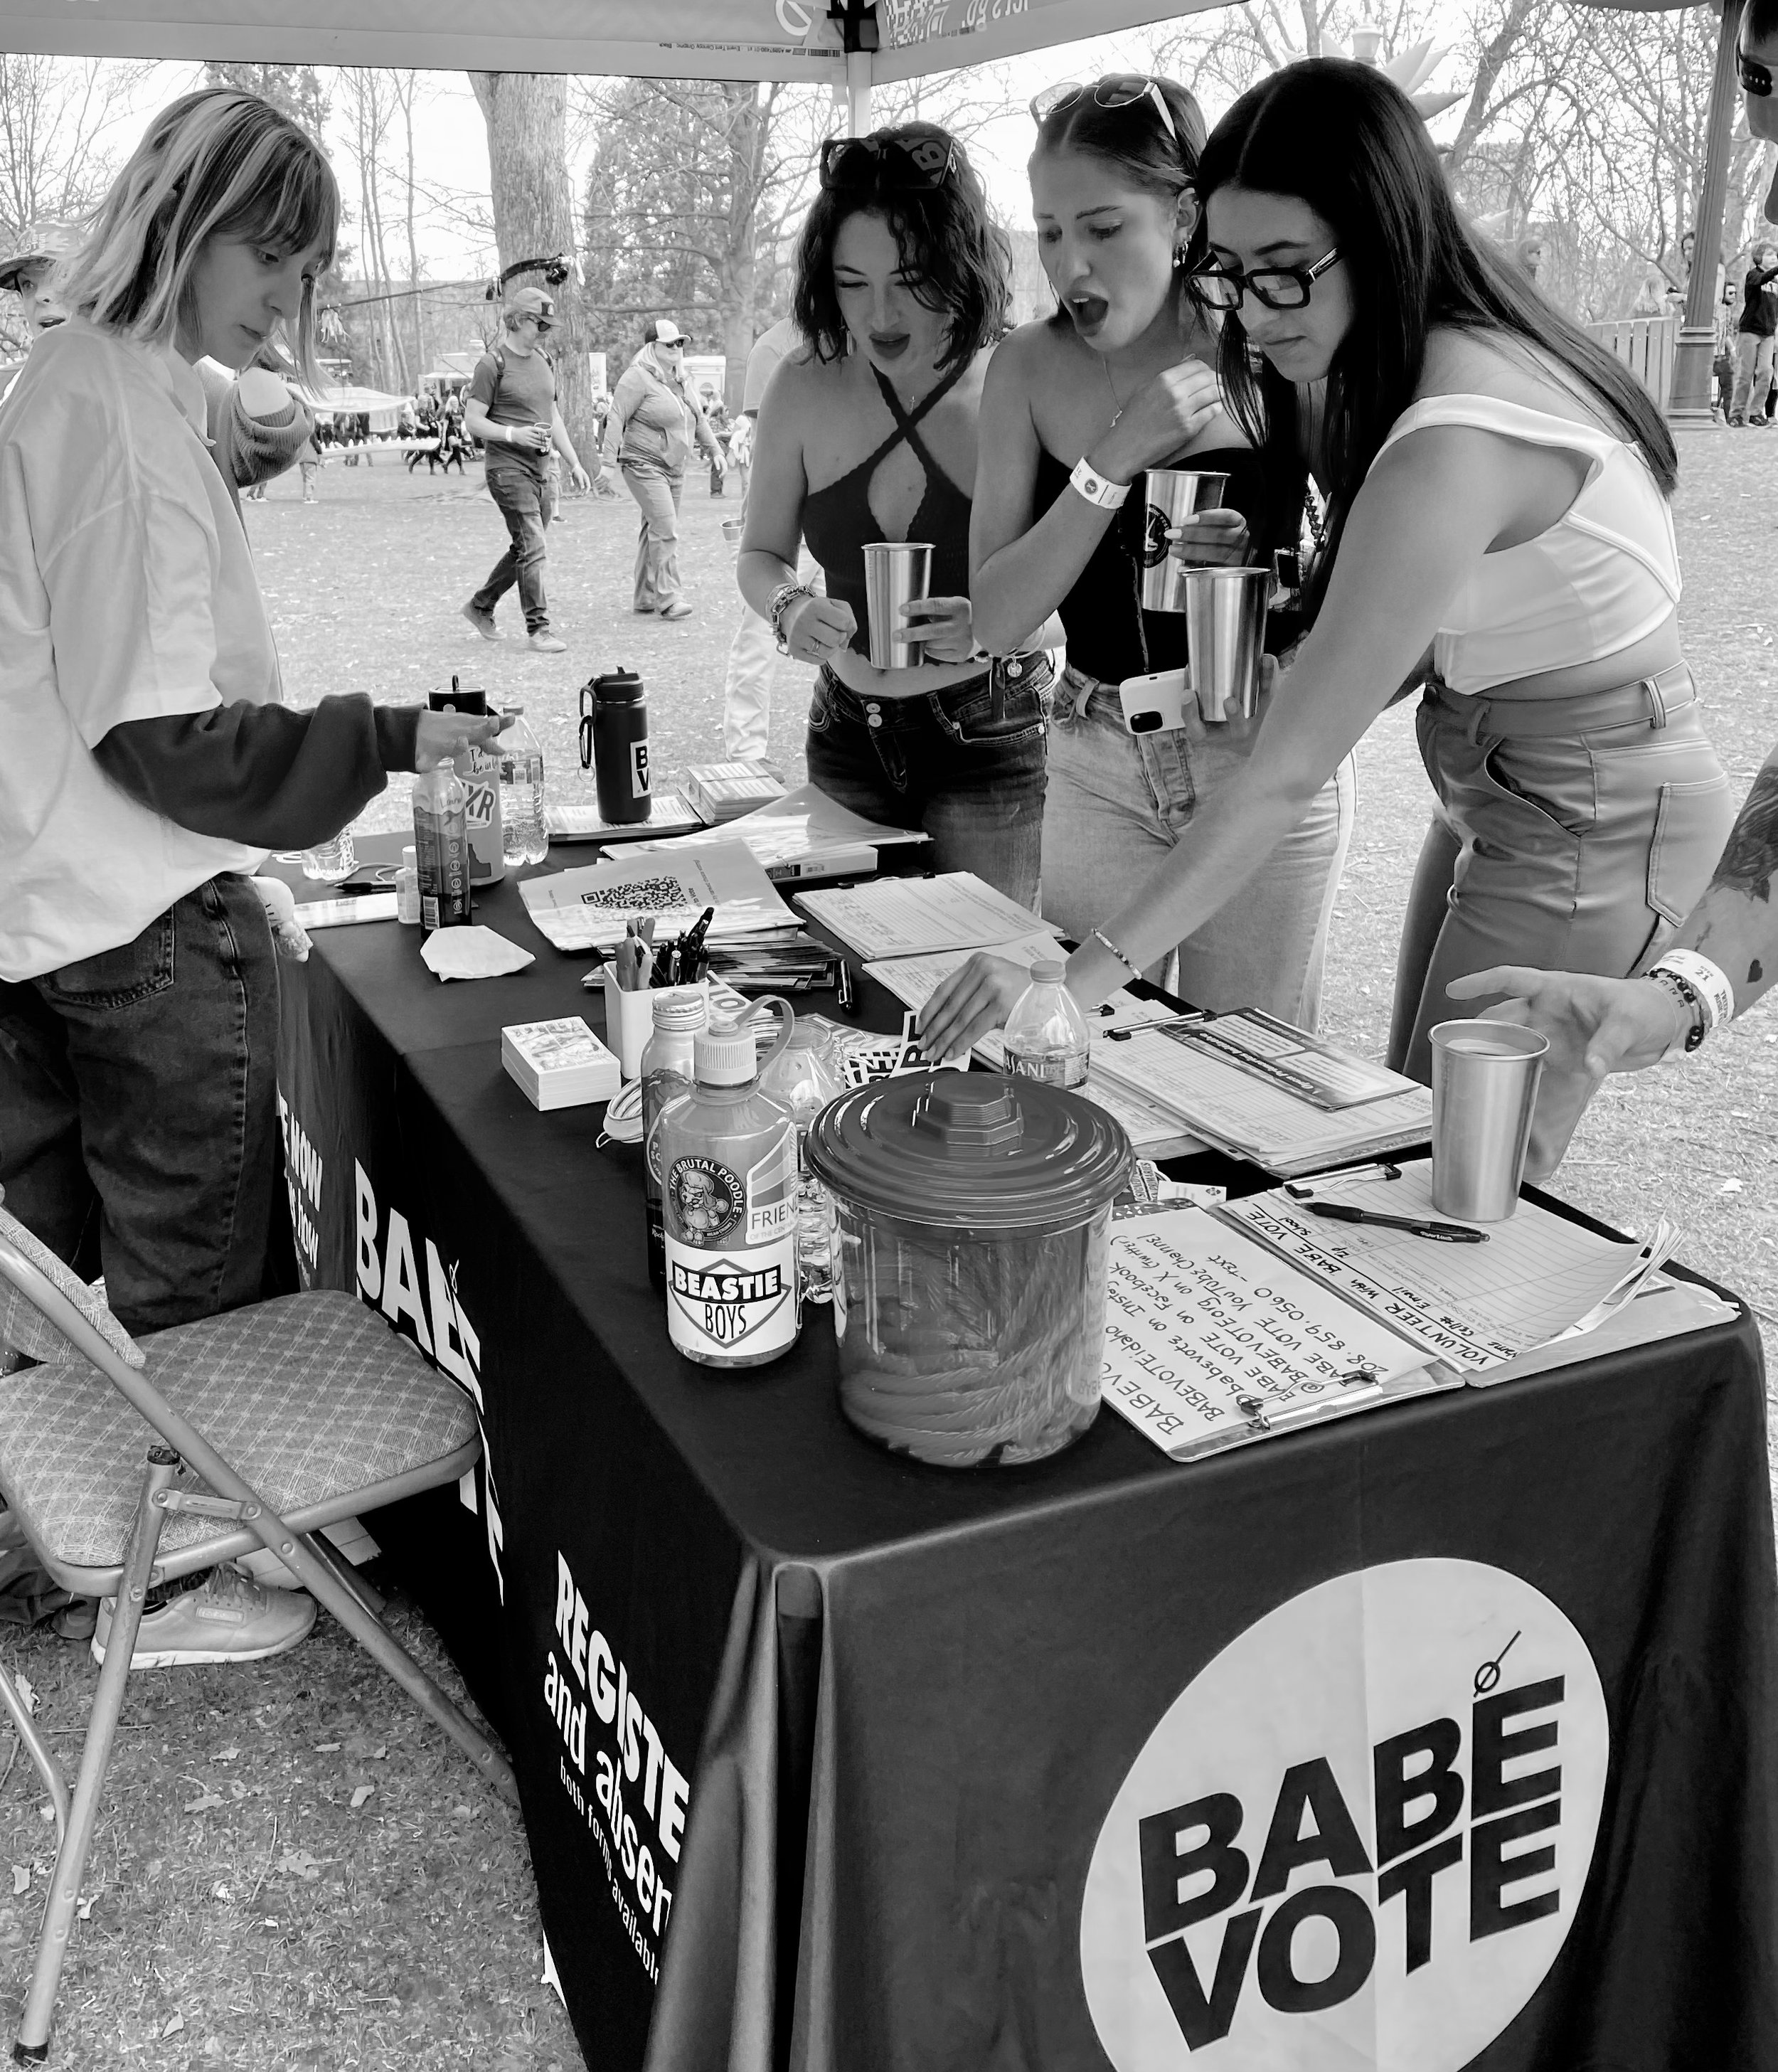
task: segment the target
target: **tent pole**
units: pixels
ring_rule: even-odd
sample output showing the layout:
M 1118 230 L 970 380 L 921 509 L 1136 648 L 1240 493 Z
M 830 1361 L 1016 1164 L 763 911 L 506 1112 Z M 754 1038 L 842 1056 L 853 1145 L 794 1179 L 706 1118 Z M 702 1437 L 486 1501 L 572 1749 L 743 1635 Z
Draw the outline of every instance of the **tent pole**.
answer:
M 1743 0 L 1723 0 L 1718 41 L 1708 115 L 1706 158 L 1693 220 L 1694 256 L 1682 326 L 1675 353 L 1668 408 L 1669 422 L 1677 428 L 1710 426 L 1715 335 L 1718 267 L 1714 260 L 1722 242 L 1728 159 L 1739 99 L 1735 56 Z
M 855 137 L 868 134 L 872 128 L 872 56 L 868 51 L 852 51 L 845 56 L 848 118 L 848 134 Z

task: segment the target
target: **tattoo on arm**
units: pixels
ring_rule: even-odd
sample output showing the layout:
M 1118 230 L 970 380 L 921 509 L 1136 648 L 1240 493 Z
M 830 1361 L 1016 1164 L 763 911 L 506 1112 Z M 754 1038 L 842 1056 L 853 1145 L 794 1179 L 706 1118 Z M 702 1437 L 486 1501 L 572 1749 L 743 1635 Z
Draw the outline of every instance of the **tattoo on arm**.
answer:
M 1778 873 L 1778 769 L 1768 765 L 1759 772 L 1737 818 L 1711 882 L 1712 889 L 1726 886 L 1769 904 L 1772 877 Z

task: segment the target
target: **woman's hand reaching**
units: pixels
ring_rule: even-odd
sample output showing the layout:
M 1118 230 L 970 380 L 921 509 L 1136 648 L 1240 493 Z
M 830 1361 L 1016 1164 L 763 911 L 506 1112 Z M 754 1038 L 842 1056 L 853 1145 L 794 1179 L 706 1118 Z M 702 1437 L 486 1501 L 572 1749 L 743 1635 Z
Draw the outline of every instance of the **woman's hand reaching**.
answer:
M 415 766 L 418 771 L 428 771 L 443 763 L 454 761 L 470 749 L 489 747 L 501 732 L 511 725 L 517 713 L 471 714 L 451 711 L 425 711 L 421 713 L 417 730 Z
M 966 1059 L 971 1046 L 982 1036 L 1004 1024 L 1013 1005 L 1031 983 L 1029 968 L 979 951 L 936 990 L 920 1017 L 921 1046 L 927 1059 L 935 1064 L 959 1055 Z
M 945 596 L 915 600 L 901 607 L 910 631 L 922 642 L 922 659 L 925 662 L 955 664 L 969 660 L 978 652 L 972 628 L 971 603 L 968 598 Z
M 852 608 L 843 601 L 819 595 L 804 595 L 789 606 L 780 624 L 787 651 L 794 660 L 818 665 L 830 662 L 836 654 L 848 646 L 857 627 Z
M 1239 512 L 1226 507 L 1202 511 L 1196 516 L 1167 530 L 1168 551 L 1173 558 L 1188 566 L 1217 567 L 1246 567 L 1248 564 L 1251 536 L 1246 520 Z

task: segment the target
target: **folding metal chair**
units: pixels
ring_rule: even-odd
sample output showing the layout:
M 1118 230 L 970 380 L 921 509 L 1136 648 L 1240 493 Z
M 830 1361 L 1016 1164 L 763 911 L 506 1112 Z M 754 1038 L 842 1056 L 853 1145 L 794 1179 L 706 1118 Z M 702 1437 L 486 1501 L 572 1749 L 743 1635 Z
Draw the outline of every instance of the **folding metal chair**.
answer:
M 0 1342 L 43 1363 L 0 1379 L 0 1490 L 49 1574 L 71 1593 L 117 1600 L 72 1801 L 58 1766 L 2 1668 L 0 1699 L 55 1803 L 59 1850 L 13 2057 L 32 2063 L 47 2057 L 54 2005 L 147 1593 L 154 1585 L 259 1548 L 270 1549 L 513 1803 L 517 1786 L 504 1759 L 381 1624 L 372 1595 L 318 1536 L 322 1526 L 462 1476 L 480 1452 L 475 1417 L 466 1398 L 375 1314 L 347 1295 L 319 1291 L 274 1300 L 133 1340 L 87 1286 L 0 1207 Z

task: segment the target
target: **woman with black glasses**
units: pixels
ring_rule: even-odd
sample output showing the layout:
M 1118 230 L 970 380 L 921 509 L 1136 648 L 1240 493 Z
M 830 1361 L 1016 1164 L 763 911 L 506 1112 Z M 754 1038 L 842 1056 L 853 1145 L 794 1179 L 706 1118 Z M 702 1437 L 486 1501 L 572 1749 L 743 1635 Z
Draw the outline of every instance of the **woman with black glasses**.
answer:
M 1208 140 L 1198 170 L 1205 216 L 1200 295 L 1224 311 L 1220 370 L 1237 413 L 1283 471 L 1304 438 L 1302 402 L 1320 397 L 1306 435 L 1326 497 L 1325 542 L 1306 590 L 1309 634 L 1275 689 L 1246 768 L 1205 806 L 1172 853 L 1070 961 L 1069 984 L 1090 1005 L 1230 903 L 1244 910 L 1250 881 L 1398 687 L 1427 684 L 1418 732 L 1438 805 L 1416 871 L 1398 968 L 1391 1062 L 1429 1079 L 1429 1026 L 1450 1016 L 1447 982 L 1498 964 L 1625 976 L 1659 951 L 1704 888 L 1730 824 L 1727 780 L 1704 734 L 1676 622 L 1680 582 L 1669 502 L 1677 473 L 1674 446 L 1657 406 L 1631 376 L 1464 227 L 1416 110 L 1380 72 L 1345 60 L 1312 60 L 1285 68 L 1243 96 Z M 1002 1018 L 1014 975 L 978 958 L 927 1009 L 930 1047 L 946 1054 Z
M 808 348 L 786 357 L 771 380 L 758 418 L 738 582 L 749 605 L 771 623 L 782 651 L 819 668 L 807 725 L 808 774 L 828 796 L 868 816 L 930 834 L 940 870 L 971 870 L 1027 906 L 1036 899 L 1044 783 L 1044 701 L 1051 670 L 1035 639 L 998 644 L 992 659 L 977 642 L 967 593 L 971 487 L 976 479 L 977 415 L 988 349 L 1004 327 L 1011 255 L 960 146 L 934 125 L 913 124 L 823 146 L 820 188 L 799 240 L 793 314 Z M 929 598 L 904 609 L 904 630 L 918 631 L 924 656 L 915 666 L 878 669 L 870 663 L 864 548 L 881 541 L 924 541 L 933 546 Z M 825 574 L 825 596 L 797 580 L 798 545 L 803 538 Z
M 1051 319 L 1023 327 L 1001 345 L 986 380 L 972 538 L 972 594 L 978 631 L 992 646 L 1016 640 L 1058 608 L 1067 635 L 1067 665 L 1055 697 L 1043 829 L 1043 912 L 1078 940 L 1108 920 L 1246 762 L 1253 730 L 1240 722 L 1204 725 L 1188 700 L 1183 728 L 1136 734 L 1127 728 L 1118 686 L 1125 680 L 1187 663 L 1184 615 L 1141 608 L 1143 574 L 1170 550 L 1145 491 L 1144 471 L 1163 465 L 1226 474 L 1226 507 L 1173 546 L 1198 562 L 1264 560 L 1273 544 L 1295 548 L 1302 470 L 1288 465 L 1282 509 L 1269 508 L 1263 459 L 1226 413 L 1213 370 L 1217 334 L 1187 292 L 1184 259 L 1199 212 L 1193 185 L 1205 129 L 1195 99 L 1174 81 L 1120 74 L 1052 89 L 1032 104 L 1039 131 L 1029 170 L 1040 253 L 1058 306 Z M 1144 968 L 1205 1008 L 1262 1007 L 1310 1026 L 1316 1022 L 1328 924 L 1350 824 L 1351 775 L 1344 767 L 1271 854 L 1242 906 L 1144 954 Z

